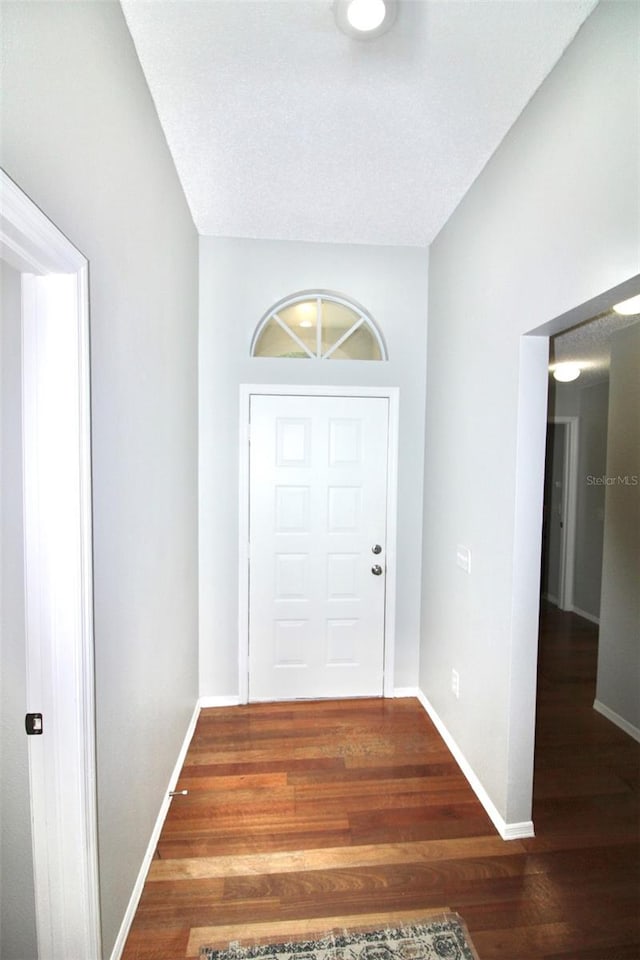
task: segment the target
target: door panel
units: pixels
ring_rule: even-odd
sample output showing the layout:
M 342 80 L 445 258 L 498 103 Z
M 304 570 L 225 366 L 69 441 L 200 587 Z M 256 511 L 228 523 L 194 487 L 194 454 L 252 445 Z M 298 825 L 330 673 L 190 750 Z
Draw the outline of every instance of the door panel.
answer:
M 388 408 L 387 398 L 276 396 L 251 397 L 250 508 L 249 696 L 250 700 L 270 700 L 383 694 Z M 371 570 L 378 562 L 383 573 L 376 577 Z M 374 556 L 372 548 L 378 543 L 382 551 Z

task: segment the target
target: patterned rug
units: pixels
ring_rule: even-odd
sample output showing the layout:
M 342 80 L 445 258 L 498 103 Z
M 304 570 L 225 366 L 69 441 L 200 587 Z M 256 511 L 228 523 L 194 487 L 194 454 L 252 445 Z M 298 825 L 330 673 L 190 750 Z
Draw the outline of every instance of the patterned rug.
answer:
M 232 943 L 225 949 L 203 948 L 200 953 L 201 960 L 479 960 L 460 915 L 451 913 L 424 921 L 391 928 L 365 931 L 334 931 L 318 939 L 292 940 L 288 942 L 247 945 Z

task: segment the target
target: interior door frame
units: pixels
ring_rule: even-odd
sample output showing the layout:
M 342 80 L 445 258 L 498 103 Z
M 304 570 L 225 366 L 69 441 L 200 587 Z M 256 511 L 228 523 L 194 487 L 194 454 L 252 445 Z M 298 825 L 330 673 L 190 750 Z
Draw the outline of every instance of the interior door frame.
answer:
M 28 737 L 28 749 L 38 953 L 49 960 L 83 957 L 98 960 L 101 956 L 96 785 L 92 537 L 88 261 L 2 170 L 0 170 L 0 257 L 21 273 L 22 305 L 23 484 L 25 536 L 25 607 L 27 674 L 27 712 L 43 712 L 43 735 Z
M 579 418 L 575 416 L 553 416 L 548 419 L 548 424 L 564 426 L 563 487 L 563 525 L 560 543 L 558 601 L 558 607 L 562 610 L 573 610 L 574 575 L 575 569 L 576 514 L 577 500 L 578 464 Z
M 389 423 L 387 453 L 387 510 L 386 533 L 387 538 L 385 600 L 383 697 L 394 696 L 395 633 L 396 611 L 398 449 L 399 404 L 399 387 L 361 387 L 258 384 L 240 384 L 239 496 L 239 702 L 248 703 L 249 693 L 249 528 L 250 412 L 251 397 L 255 395 L 305 397 L 385 398 L 389 403 Z

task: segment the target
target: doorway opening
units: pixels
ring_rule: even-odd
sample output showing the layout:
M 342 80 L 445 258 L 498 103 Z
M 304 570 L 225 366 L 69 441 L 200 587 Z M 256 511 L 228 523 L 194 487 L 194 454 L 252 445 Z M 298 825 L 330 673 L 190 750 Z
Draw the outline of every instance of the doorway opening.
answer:
M 511 738 L 509 762 L 509 781 L 518 784 L 519 795 L 533 797 L 533 784 L 539 627 L 540 623 L 540 578 L 542 551 L 542 526 L 545 461 L 549 351 L 548 338 L 610 311 L 613 305 L 636 295 L 640 290 L 640 274 L 528 333 L 521 338 L 520 371 L 518 410 L 518 441 L 516 457 L 516 487 L 514 541 L 514 574 L 512 596 L 512 694 L 510 704 L 510 728 L 518 733 Z

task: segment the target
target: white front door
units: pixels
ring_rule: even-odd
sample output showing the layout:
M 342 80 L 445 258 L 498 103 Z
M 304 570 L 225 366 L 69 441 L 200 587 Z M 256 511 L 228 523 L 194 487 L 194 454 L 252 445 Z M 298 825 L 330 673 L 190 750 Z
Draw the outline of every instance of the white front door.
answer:
M 250 502 L 249 699 L 254 701 L 328 697 L 383 696 L 387 491 L 388 405 L 387 398 L 253 395 L 250 406 Z

